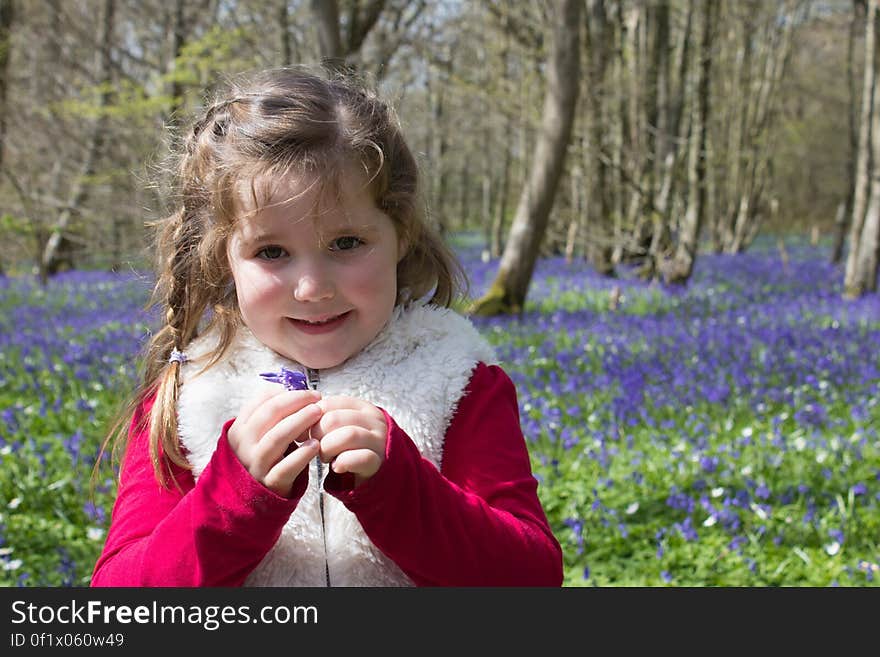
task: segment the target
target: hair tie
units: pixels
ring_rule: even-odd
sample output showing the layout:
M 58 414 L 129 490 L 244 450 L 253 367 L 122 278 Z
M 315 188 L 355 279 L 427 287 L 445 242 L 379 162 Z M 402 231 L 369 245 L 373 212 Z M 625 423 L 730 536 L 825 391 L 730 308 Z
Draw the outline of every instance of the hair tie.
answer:
M 173 348 L 168 361 L 170 363 L 176 362 L 182 364 L 187 362 L 188 358 L 186 354 Z

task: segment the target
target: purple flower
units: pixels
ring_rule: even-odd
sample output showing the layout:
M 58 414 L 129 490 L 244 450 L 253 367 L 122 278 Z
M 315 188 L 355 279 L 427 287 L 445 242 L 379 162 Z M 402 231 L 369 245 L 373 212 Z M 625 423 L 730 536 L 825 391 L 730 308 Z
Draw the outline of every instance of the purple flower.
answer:
M 282 365 L 280 373 L 272 372 L 259 374 L 263 379 L 270 382 L 282 384 L 288 390 L 304 390 L 308 389 L 307 380 L 306 376 L 301 372 L 288 369 Z
M 717 469 L 719 461 L 717 457 L 709 457 L 703 456 L 700 460 L 700 465 L 703 471 L 710 473 L 715 472 Z

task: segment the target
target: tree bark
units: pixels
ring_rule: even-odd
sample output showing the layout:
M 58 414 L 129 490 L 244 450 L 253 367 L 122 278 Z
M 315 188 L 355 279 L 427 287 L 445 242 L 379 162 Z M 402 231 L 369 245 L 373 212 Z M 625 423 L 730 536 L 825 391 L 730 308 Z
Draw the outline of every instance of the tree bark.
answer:
M 533 167 L 524 187 L 496 277 L 486 295 L 476 301 L 470 309 L 475 314 L 491 315 L 522 311 L 563 169 L 568 143 L 571 135 L 580 84 L 580 68 L 579 35 L 582 0 L 566 0 L 552 5 L 555 15 L 551 56 L 549 62 L 542 123 L 537 142 Z
M 876 292 L 877 288 L 878 260 L 880 256 L 880 172 L 876 166 L 872 175 L 871 192 L 871 198 L 866 215 L 858 246 L 856 270 L 854 282 L 846 288 L 848 295 L 852 297 Z M 875 158 L 880 158 L 880 108 L 875 107 L 874 122 L 873 152 Z
M 111 51 L 115 12 L 115 0 L 105 0 L 104 7 L 97 78 L 101 87 L 97 117 L 94 121 L 88 139 L 86 150 L 79 173 L 71 188 L 67 205 L 60 213 L 43 251 L 40 272 L 45 276 L 51 276 L 57 273 L 60 264 L 59 255 L 69 223 L 79 210 L 88 197 L 90 179 L 94 174 L 104 144 L 106 117 L 104 110 L 109 103 L 112 72 Z
M 731 104 L 736 108 L 730 124 L 730 132 L 728 142 L 728 161 L 729 173 L 726 185 L 724 212 L 721 218 L 717 237 L 718 243 L 716 250 L 720 251 L 734 241 L 734 229 L 740 209 L 747 157 L 746 139 L 750 124 L 752 89 L 752 60 L 755 38 L 755 20 L 760 7 L 753 1 L 746 8 L 739 23 L 740 39 L 734 65 L 737 71 L 734 77 L 734 99 Z
M 503 232 L 506 221 L 510 183 L 512 156 L 510 142 L 505 142 L 503 146 L 504 150 L 502 170 L 491 230 L 490 253 L 492 258 L 501 257 L 503 245 Z M 506 134 L 510 135 L 513 128 L 512 116 L 508 113 L 505 122 Z
M 688 104 L 688 63 L 691 45 L 695 8 L 695 0 L 688 0 L 685 23 L 675 68 L 678 76 L 677 92 L 675 96 L 676 101 L 670 108 L 668 120 L 668 132 L 671 138 L 663 159 L 659 183 L 656 187 L 657 195 L 654 204 L 654 221 L 648 258 L 641 274 L 643 278 L 658 278 L 660 264 L 671 255 L 670 220 L 673 198 L 673 190 L 676 184 L 676 173 L 680 168 L 683 148 L 679 145 L 686 143 L 688 129 L 686 121 L 682 120 L 683 109 Z
M 341 22 L 339 4 L 336 0 L 311 0 L 311 8 L 317 24 L 319 47 L 323 64 L 331 72 L 349 72 L 357 68 L 352 56 L 360 51 L 367 36 L 377 24 L 386 4 L 386 0 L 350 0 L 346 3 L 348 12 L 344 26 Z
M 873 88 L 872 103 L 870 114 L 870 174 L 869 201 L 862 224 L 858 233 L 853 232 L 850 247 L 850 256 L 847 263 L 847 277 L 844 285 L 845 297 L 854 298 L 876 291 L 877 287 L 878 259 L 880 244 L 880 165 L 880 96 L 877 92 L 877 86 L 880 69 L 877 65 L 878 49 L 877 24 L 880 19 L 878 8 L 878 0 L 872 0 L 869 4 L 868 23 L 866 30 L 866 50 L 870 42 L 873 52 L 874 60 L 872 64 L 873 79 L 871 83 Z M 868 55 L 866 51 L 866 69 Z
M 14 9 L 13 0 L 0 0 L 0 171 L 2 171 L 4 160 L 4 151 L 7 121 L 7 110 L 6 106 L 9 70 L 9 55 L 11 30 L 14 17 Z
M 290 20 L 289 15 L 288 0 L 280 0 L 278 11 L 278 23 L 280 35 L 282 63 L 286 66 L 293 63 L 293 53 L 292 40 L 290 30 Z
M 338 70 L 345 65 L 345 55 L 343 51 L 339 18 L 339 8 L 336 0 L 311 0 L 311 9 L 315 17 L 318 34 L 319 49 L 324 66 L 330 70 Z
M 872 160 L 871 146 L 874 140 L 873 130 L 876 119 L 873 115 L 876 110 L 875 100 L 878 71 L 878 46 L 876 25 L 878 16 L 878 0 L 869 0 L 865 32 L 865 58 L 859 138 L 859 146 L 857 156 L 853 209 L 850 225 L 849 251 L 847 257 L 844 282 L 844 296 L 849 297 L 857 297 L 862 294 L 860 264 L 860 246 L 872 180 Z
M 772 166 L 775 119 L 779 106 L 778 91 L 790 59 L 795 26 L 805 23 L 810 4 L 804 0 L 787 0 L 783 9 L 785 16 L 771 15 L 770 36 L 764 40 L 767 44 L 764 48 L 763 72 L 757 80 L 758 87 L 753 94 L 755 101 L 748 109 L 748 125 L 743 154 L 744 165 L 739 182 L 738 200 L 734 196 L 734 213 L 732 238 L 724 243 L 724 250 L 729 253 L 737 253 L 747 248 L 758 231 L 760 223 L 766 211 L 766 204 L 762 199 Z
M 584 208 L 585 184 L 583 170 L 577 159 L 569 174 L 570 184 L 570 202 L 571 215 L 566 236 L 564 252 L 566 264 L 572 264 L 578 240 L 578 235 L 581 231 L 584 215 Z M 583 140 L 581 141 L 578 151 L 584 151 Z
M 175 0 L 172 14 L 165 19 L 171 21 L 170 37 L 171 41 L 167 52 L 169 58 L 166 69 L 166 73 L 170 80 L 168 91 L 170 98 L 170 106 L 167 110 L 167 115 L 164 121 L 175 143 L 180 138 L 179 129 L 182 120 L 181 109 L 183 102 L 184 87 L 182 83 L 178 69 L 179 60 L 187 39 L 187 28 L 185 16 L 185 0 Z
M 612 32 L 603 0 L 592 0 L 585 25 L 585 40 L 588 52 L 589 69 L 588 73 L 589 87 L 587 97 L 590 122 L 590 143 L 585 155 L 585 165 L 593 169 L 592 182 L 589 198 L 586 206 L 589 235 L 586 246 L 587 258 L 594 270 L 601 274 L 611 276 L 614 272 L 612 241 L 614 229 L 612 218 L 607 158 L 600 155 L 610 152 L 607 142 L 606 131 L 607 81 L 607 73 L 612 51 Z
M 428 87 L 427 97 L 430 105 L 429 109 L 431 120 L 428 127 L 429 137 L 429 158 L 434 164 L 434 170 L 432 180 L 432 214 L 435 227 L 441 235 L 445 235 L 449 228 L 447 197 L 450 173 L 447 161 L 448 141 L 449 132 L 445 123 L 445 94 L 448 86 L 442 76 L 447 74 L 451 67 L 451 61 L 446 63 L 447 71 L 439 72 L 440 79 L 432 77 L 430 71 L 426 76 L 426 83 Z
M 831 254 L 831 263 L 836 264 L 842 261 L 847 228 L 852 215 L 853 209 L 856 169 L 856 155 L 859 145 L 859 134 L 856 113 L 856 79 L 854 61 L 855 42 L 857 37 L 859 20 L 865 5 L 865 0 L 853 0 L 853 10 L 849 26 L 849 31 L 847 44 L 846 65 L 849 98 L 848 127 L 850 152 L 847 159 L 845 172 L 847 183 L 847 196 L 842 205 L 842 214 L 840 208 L 835 220 L 834 239 Z
M 687 210 L 683 220 L 675 254 L 671 262 L 664 262 L 662 276 L 667 284 L 683 284 L 690 278 L 697 255 L 699 237 L 705 219 L 707 167 L 706 160 L 708 123 L 710 116 L 710 89 L 712 54 L 712 38 L 714 31 L 718 5 L 718 0 L 705 0 L 703 28 L 699 56 L 697 100 L 694 110 L 694 128 L 691 133 L 692 145 L 689 168 L 689 193 Z

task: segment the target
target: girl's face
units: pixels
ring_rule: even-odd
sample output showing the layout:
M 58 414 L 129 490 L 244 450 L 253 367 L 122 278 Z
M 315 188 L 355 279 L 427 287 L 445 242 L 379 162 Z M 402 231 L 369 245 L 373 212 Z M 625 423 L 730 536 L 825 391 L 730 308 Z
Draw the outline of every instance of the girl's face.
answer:
M 352 169 L 342 176 L 339 194 L 322 193 L 314 177 L 291 174 L 280 180 L 256 179 L 254 188 L 267 187 L 268 197 L 256 207 L 250 194 L 242 194 L 242 216 L 228 243 L 227 253 L 244 322 L 261 342 L 278 353 L 311 369 L 322 369 L 337 366 L 367 346 L 387 323 L 394 307 L 397 294 L 396 267 L 403 254 L 392 220 L 376 207 L 364 174 Z

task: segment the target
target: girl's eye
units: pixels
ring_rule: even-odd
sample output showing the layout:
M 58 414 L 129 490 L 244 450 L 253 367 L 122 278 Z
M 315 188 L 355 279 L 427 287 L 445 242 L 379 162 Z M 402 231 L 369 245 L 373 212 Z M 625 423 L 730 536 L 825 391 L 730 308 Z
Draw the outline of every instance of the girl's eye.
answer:
M 347 251 L 356 248 L 364 243 L 362 239 L 352 236 L 342 236 L 332 241 L 330 245 L 330 251 Z
M 257 257 L 266 260 L 274 260 L 283 257 L 286 253 L 284 249 L 278 246 L 266 246 L 257 252 Z

